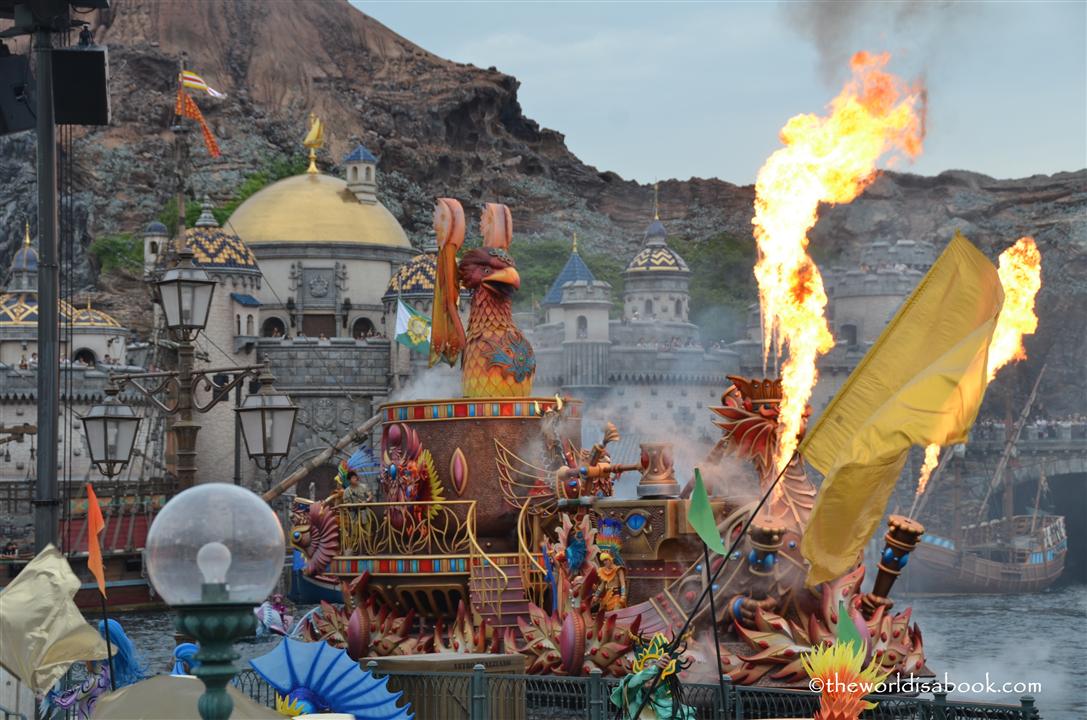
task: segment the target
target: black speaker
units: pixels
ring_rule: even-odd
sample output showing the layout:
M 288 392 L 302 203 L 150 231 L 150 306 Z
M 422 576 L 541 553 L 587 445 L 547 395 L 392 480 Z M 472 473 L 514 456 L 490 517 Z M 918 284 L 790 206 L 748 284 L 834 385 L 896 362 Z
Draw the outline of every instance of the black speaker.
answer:
M 108 87 L 108 54 L 105 46 L 90 46 L 58 49 L 53 50 L 53 91 L 55 120 L 56 124 L 85 125 L 108 125 L 110 121 L 110 105 Z
M 21 55 L 0 56 L 0 135 L 14 133 L 35 128 L 35 118 L 31 109 L 34 103 L 28 57 Z

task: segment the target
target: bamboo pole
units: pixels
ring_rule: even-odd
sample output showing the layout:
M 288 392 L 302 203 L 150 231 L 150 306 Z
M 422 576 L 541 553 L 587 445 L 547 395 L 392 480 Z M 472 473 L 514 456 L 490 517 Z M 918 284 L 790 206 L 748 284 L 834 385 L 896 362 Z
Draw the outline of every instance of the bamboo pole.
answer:
M 349 445 L 362 439 L 382 420 L 383 414 L 379 412 L 369 419 L 339 439 L 334 445 L 329 447 L 303 464 L 287 477 L 262 495 L 265 501 L 270 502 L 295 485 L 311 471 L 324 463 L 328 458 L 341 451 Z

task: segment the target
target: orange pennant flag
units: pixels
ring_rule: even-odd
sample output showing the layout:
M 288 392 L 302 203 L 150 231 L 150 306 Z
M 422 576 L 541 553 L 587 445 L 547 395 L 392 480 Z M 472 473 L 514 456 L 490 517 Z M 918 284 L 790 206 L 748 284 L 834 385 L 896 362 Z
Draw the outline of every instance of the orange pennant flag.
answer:
M 95 577 L 102 596 L 106 597 L 106 586 L 103 567 L 103 563 L 99 535 L 104 528 L 104 521 L 99 504 L 91 483 L 87 483 L 87 497 L 88 501 L 87 516 L 88 557 L 87 566 Z

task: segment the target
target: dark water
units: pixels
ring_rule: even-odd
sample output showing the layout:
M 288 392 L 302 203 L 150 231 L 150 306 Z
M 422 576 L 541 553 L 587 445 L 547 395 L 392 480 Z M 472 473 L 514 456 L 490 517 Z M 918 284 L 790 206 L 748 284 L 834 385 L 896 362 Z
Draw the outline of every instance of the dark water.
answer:
M 1034 695 L 1043 718 L 1059 720 L 1087 718 L 1087 585 L 1075 585 L 1035 594 L 979 596 L 899 597 L 898 604 L 914 607 L 914 619 L 921 627 L 928 663 L 940 679 L 945 671 L 952 682 L 984 682 L 986 671 L 994 683 L 1015 682 L 1040 682 L 1041 692 L 1024 693 Z M 951 695 L 1001 703 L 1017 703 L 1021 693 L 1003 694 L 970 691 Z
M 1029 693 L 953 692 L 950 697 L 1013 704 L 1018 704 L 1020 694 L 1034 694 L 1043 717 L 1049 720 L 1078 720 L 1087 717 L 1087 585 L 1078 585 L 1030 595 L 897 597 L 898 607 L 910 605 L 922 632 L 929 665 L 942 681 L 944 672 L 952 683 L 984 683 L 987 675 L 996 686 L 1006 682 L 1041 682 L 1042 692 Z M 167 612 L 124 615 L 120 620 L 149 663 L 151 672 L 167 672 L 172 665 L 173 615 Z M 269 651 L 279 640 L 274 637 L 240 643 L 236 646 L 244 661 Z

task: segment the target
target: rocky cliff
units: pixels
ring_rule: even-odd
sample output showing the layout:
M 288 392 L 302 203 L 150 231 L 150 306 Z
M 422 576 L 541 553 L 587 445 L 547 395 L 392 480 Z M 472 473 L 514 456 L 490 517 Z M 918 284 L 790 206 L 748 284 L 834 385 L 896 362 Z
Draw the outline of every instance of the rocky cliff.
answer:
M 187 51 L 188 65 L 229 95 L 225 100 L 198 100 L 224 151 L 221 160 L 211 160 L 201 146 L 194 146 L 190 195 L 229 200 L 244 176 L 277 155 L 298 153 L 308 114 L 315 111 L 325 121 L 329 142 L 319 162 L 330 173 L 347 150 L 361 140 L 381 158 L 382 198 L 416 240 L 428 233 L 433 197 L 447 194 L 466 201 L 497 200 L 512 205 L 518 234 L 561 236 L 576 230 L 587 245 L 618 254 L 631 254 L 649 217 L 653 189 L 584 164 L 565 147 L 563 135 L 524 117 L 517 99 L 518 80 L 500 72 L 447 61 L 424 50 L 340 0 L 192 2 L 188 0 L 113 0 L 113 9 L 93 17 L 96 41 L 110 47 L 113 124 L 106 128 L 76 128 L 71 157 L 77 191 L 72 210 L 75 228 L 75 284 L 102 282 L 83 250 L 97 234 L 138 231 L 161 209 L 173 191 L 171 132 L 174 81 L 179 55 Z M 943 243 L 957 227 L 993 254 L 1020 235 L 1035 234 L 1046 254 L 1048 294 L 1087 293 L 1087 170 L 1003 181 L 959 170 L 928 178 L 887 172 L 851 205 L 825 209 L 811 239 L 822 253 L 847 260 L 861 244 L 876 239 L 909 238 Z M 661 215 L 671 233 L 697 239 L 722 231 L 749 238 L 754 189 L 711 179 L 669 180 L 660 184 Z M 0 263 L 5 264 L 22 236 L 22 218 L 34 216 L 33 138 L 26 133 L 0 139 Z

